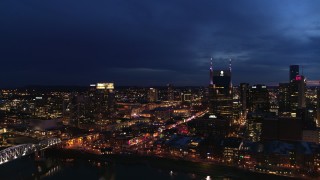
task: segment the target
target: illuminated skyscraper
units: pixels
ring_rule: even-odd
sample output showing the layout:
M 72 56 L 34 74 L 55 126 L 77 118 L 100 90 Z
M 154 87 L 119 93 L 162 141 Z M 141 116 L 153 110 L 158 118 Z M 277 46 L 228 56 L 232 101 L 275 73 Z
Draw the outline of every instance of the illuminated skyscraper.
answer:
M 213 60 L 211 56 L 210 69 L 209 73 L 210 71 L 210 85 L 213 85 Z
M 154 88 L 150 88 L 148 92 L 148 98 L 149 102 L 154 102 L 158 101 L 158 90 Z
M 247 124 L 246 122 L 247 129 L 246 134 L 248 139 L 249 139 L 254 142 L 260 141 L 260 137 L 262 132 L 262 127 L 263 113 L 260 112 L 260 113 L 255 112 L 255 113 L 252 112 L 248 114 L 247 119 Z
M 240 101 L 242 108 L 242 112 L 246 112 L 247 109 L 248 97 L 249 84 L 247 83 L 241 83 L 240 86 Z
M 289 78 L 289 82 L 291 82 L 295 79 L 298 74 L 299 76 L 299 65 L 290 65 Z
M 265 85 L 257 84 L 259 85 L 254 85 L 250 87 L 249 92 L 249 100 L 248 104 L 250 111 L 252 111 L 269 112 L 270 108 L 269 97 L 269 93 L 267 88 Z
M 282 116 L 290 116 L 290 84 L 288 83 L 280 83 L 279 86 L 278 100 L 279 106 L 279 115 Z
M 305 96 L 306 88 L 306 84 L 305 77 L 300 75 L 297 75 L 290 83 L 290 109 L 293 117 L 295 117 L 298 109 L 306 108 L 306 94 Z
M 92 90 L 90 95 L 89 96 L 94 107 L 95 107 L 94 110 L 98 116 L 99 120 L 101 117 L 102 119 L 111 117 L 114 115 L 115 109 L 115 100 L 114 87 L 114 83 L 99 83 L 90 85 L 92 87 L 91 90 Z
M 172 84 L 168 84 L 167 87 L 167 94 L 168 100 L 169 102 L 173 102 L 174 100 L 174 89 Z
M 232 120 L 233 114 L 233 95 L 231 73 L 231 59 L 230 61 L 230 65 L 228 70 L 213 70 L 212 62 L 211 65 L 210 70 L 210 74 L 213 78 L 210 78 L 209 92 L 209 112 L 216 115 L 228 120 Z
M 317 119 L 316 123 L 319 128 L 320 124 L 320 91 L 318 88 L 317 93 L 317 110 L 316 108 L 317 114 Z

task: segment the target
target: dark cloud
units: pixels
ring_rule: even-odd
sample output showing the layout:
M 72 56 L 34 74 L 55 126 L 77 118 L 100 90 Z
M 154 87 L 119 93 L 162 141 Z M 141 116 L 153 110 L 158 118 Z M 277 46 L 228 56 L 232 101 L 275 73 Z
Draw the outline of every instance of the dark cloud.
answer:
M 179 85 L 206 85 L 208 81 L 208 67 L 210 55 L 214 57 L 215 68 L 227 68 L 228 58 L 233 58 L 233 74 L 235 83 L 244 82 L 259 83 L 270 83 L 288 80 L 288 68 L 290 64 L 299 64 L 304 65 L 305 75 L 312 79 L 318 79 L 317 67 L 319 67 L 320 43 L 320 14 L 317 8 L 320 4 L 316 1 L 278 1 L 274 0 L 270 1 L 235 0 L 226 2 L 203 0 L 199 1 L 189 0 L 171 0 L 153 1 L 147 0 L 133 1 L 129 0 L 105 1 L 99 0 L 94 2 L 81 0 L 32 1 L 12 0 L 0 2 L 0 56 L 2 69 L 0 73 L 0 86 L 20 86 L 30 84 L 72 84 L 85 85 L 91 82 L 100 81 L 112 81 L 121 85 L 163 85 L 169 82 Z

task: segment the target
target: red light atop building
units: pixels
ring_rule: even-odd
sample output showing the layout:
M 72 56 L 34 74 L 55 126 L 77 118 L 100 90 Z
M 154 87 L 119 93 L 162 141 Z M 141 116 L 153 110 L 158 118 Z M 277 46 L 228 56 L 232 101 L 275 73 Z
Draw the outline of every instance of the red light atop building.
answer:
M 295 78 L 296 81 L 298 81 L 302 80 L 302 77 L 299 75 L 298 74 Z

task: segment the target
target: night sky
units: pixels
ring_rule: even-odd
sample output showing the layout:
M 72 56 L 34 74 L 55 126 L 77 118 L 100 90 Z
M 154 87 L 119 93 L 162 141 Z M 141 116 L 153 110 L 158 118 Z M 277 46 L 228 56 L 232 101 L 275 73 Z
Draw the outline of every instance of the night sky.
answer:
M 208 85 L 210 57 L 214 58 L 214 68 L 228 68 L 228 58 L 233 58 L 233 79 L 235 85 L 241 82 L 274 84 L 278 82 L 286 82 L 289 78 L 288 68 L 290 64 L 299 64 L 304 66 L 304 73 L 307 78 L 313 80 L 320 79 L 320 0 L 269 0 L 265 1 L 251 0 L 233 0 L 224 1 L 202 0 L 36 0 L 29 1 L 22 0 L 0 0 L 0 87 L 10 87 L 30 85 L 86 85 L 100 81 L 107 82 L 113 82 L 117 85 L 136 85 L 141 86 L 164 85 L 170 82 L 177 86 L 186 85 Z

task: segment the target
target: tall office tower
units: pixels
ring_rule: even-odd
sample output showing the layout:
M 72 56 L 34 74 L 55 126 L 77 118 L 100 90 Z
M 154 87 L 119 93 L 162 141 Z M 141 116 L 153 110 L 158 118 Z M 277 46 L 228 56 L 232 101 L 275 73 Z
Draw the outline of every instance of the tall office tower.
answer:
M 215 86 L 213 83 L 213 61 L 211 56 L 211 59 L 209 71 L 210 74 L 209 79 L 209 84 L 207 97 L 209 108 L 209 112 L 212 113 L 213 113 L 214 109 L 214 103 L 213 105 L 214 100 L 214 96 Z
M 70 122 L 70 109 L 69 109 L 71 104 L 70 101 L 70 96 L 68 95 L 64 95 L 62 98 L 62 113 L 63 123 L 65 124 L 69 124 Z
M 246 112 L 247 108 L 247 102 L 249 95 L 248 97 L 249 84 L 247 83 L 240 83 L 240 102 L 242 107 L 242 111 L 243 113 Z
M 98 83 L 96 84 L 90 85 L 91 87 L 92 93 L 90 96 L 92 104 L 93 102 L 94 109 L 96 117 L 98 117 L 98 119 L 103 119 L 113 117 L 113 116 L 115 112 L 115 100 L 114 87 L 114 83 Z
M 256 111 L 265 112 L 269 112 L 270 110 L 269 93 L 267 88 L 265 85 L 257 84 L 259 85 L 254 85 L 249 88 L 249 103 L 248 101 L 249 110 L 253 112 Z
M 86 97 L 85 93 L 72 93 L 70 97 L 70 123 L 78 127 L 82 124 L 87 122 L 93 120 L 92 113 L 88 113 L 90 112 L 88 108 L 87 107 L 86 101 Z
M 172 84 L 168 84 L 167 87 L 167 91 L 168 95 L 167 93 L 168 100 L 169 102 L 173 102 L 174 100 L 174 89 Z
M 299 76 L 297 76 L 296 79 L 299 83 L 298 87 L 299 85 L 298 100 L 298 108 L 306 108 L 306 80 L 304 76 L 300 76 L 300 79 Z
M 290 65 L 289 80 L 289 82 L 291 82 L 295 79 L 298 74 L 299 76 L 299 65 Z
M 319 126 L 320 128 L 320 89 L 318 89 L 317 92 L 317 109 L 316 107 L 317 114 L 317 118 L 315 119 L 317 119 L 316 123 L 318 128 Z
M 297 113 L 297 110 L 300 109 L 306 108 L 306 93 L 305 95 L 306 89 L 306 84 L 305 77 L 300 75 L 297 75 L 290 83 L 290 108 L 292 115 L 292 117 L 296 117 Z
M 210 80 L 210 85 L 213 85 L 213 60 L 211 56 L 210 67 L 209 72 L 210 74 L 209 79 L 210 77 L 209 82 Z
M 290 84 L 288 83 L 280 83 L 279 86 L 278 100 L 279 106 L 279 115 L 285 117 L 291 116 L 290 115 Z
M 231 76 L 232 78 L 231 67 L 231 60 L 230 63 L 229 70 L 213 70 L 213 68 L 211 64 L 210 70 L 210 74 L 212 74 L 212 80 L 210 77 L 209 96 L 209 111 L 210 113 L 221 117 L 228 120 L 232 120 L 233 118 L 233 92 L 232 81 Z
M 257 142 L 260 141 L 262 130 L 262 121 L 264 117 L 263 113 L 254 113 L 250 112 L 252 113 L 248 113 L 247 118 L 246 128 L 247 128 L 246 134 L 247 138 L 253 142 Z
M 150 88 L 148 92 L 148 98 L 149 102 L 154 102 L 158 101 L 158 90 L 154 88 Z

